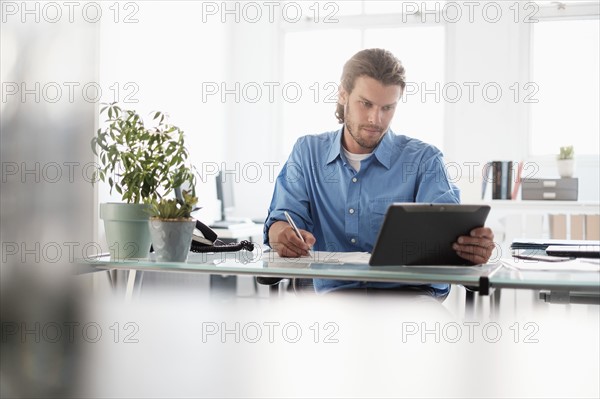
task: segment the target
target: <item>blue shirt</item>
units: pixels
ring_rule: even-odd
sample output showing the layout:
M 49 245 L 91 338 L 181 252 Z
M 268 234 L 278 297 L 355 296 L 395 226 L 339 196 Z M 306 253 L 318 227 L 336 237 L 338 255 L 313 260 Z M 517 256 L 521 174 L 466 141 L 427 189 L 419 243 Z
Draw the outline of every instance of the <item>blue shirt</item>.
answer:
M 362 161 L 359 173 L 355 171 L 345 157 L 341 143 L 343 128 L 337 131 L 302 137 L 298 139 L 288 160 L 277 178 L 264 233 L 264 242 L 268 245 L 268 230 L 275 221 L 286 221 L 283 211 L 288 211 L 299 228 L 311 232 L 317 240 L 313 249 L 319 251 L 346 252 L 372 252 L 379 231 L 388 206 L 395 202 L 460 203 L 459 190 L 448 180 L 441 152 L 435 147 L 424 142 L 388 131 L 370 157 Z M 367 287 L 391 288 L 406 285 L 401 283 L 358 282 L 334 280 L 314 279 L 315 291 L 322 293 L 339 289 Z M 449 290 L 448 284 L 431 284 L 438 295 L 446 295 Z

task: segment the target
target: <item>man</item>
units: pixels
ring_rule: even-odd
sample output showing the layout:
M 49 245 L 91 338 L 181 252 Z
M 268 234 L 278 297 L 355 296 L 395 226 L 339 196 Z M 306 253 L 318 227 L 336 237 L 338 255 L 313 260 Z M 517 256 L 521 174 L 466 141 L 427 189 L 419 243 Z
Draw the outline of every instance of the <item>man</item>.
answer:
M 343 127 L 337 131 L 300 137 L 277 179 L 265 227 L 264 239 L 280 256 L 295 257 L 308 255 L 311 247 L 315 250 L 341 252 L 360 251 L 371 252 L 388 206 L 394 202 L 459 203 L 459 190 L 448 181 L 441 152 L 437 148 L 415 139 L 393 133 L 389 127 L 405 86 L 405 72 L 401 62 L 388 51 L 380 49 L 366 49 L 355 54 L 344 66 L 339 92 L 336 116 Z M 445 297 L 449 291 L 448 284 L 412 285 L 397 283 L 355 282 L 314 279 L 315 290 L 320 293 L 348 289 L 362 289 L 368 291 L 382 289 L 418 291 L 437 297 Z M 493 248 L 493 233 L 489 228 L 481 227 L 471 231 L 470 236 L 460 237 L 453 247 L 459 256 L 476 263 L 487 263 Z M 284 211 L 288 212 L 300 230 L 303 240 L 298 237 L 286 220 Z

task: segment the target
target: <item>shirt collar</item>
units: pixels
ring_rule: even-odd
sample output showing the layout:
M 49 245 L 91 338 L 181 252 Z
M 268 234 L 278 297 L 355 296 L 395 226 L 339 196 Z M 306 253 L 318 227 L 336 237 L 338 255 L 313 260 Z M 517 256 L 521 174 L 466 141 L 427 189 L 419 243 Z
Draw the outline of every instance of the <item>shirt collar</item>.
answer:
M 331 143 L 327 158 L 326 163 L 329 164 L 339 157 L 341 157 L 342 143 L 341 145 L 343 130 L 343 126 L 341 129 L 337 131 L 334 137 L 334 139 Z
M 388 130 L 379 144 L 373 153 L 376 159 L 389 170 L 391 166 L 391 161 L 393 142 L 391 136 L 392 132 L 389 128 Z M 337 131 L 331 144 L 327 158 L 326 163 L 329 164 L 339 157 L 341 157 L 342 147 L 342 143 L 343 127 Z

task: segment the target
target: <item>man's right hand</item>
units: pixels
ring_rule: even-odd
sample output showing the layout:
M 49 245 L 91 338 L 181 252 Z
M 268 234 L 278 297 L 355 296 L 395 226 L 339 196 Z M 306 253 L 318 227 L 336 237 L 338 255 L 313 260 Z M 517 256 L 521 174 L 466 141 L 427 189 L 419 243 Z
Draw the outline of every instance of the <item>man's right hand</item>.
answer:
M 279 256 L 284 257 L 292 257 L 309 256 L 309 251 L 316 241 L 315 237 L 309 232 L 305 230 L 299 229 L 300 233 L 304 239 L 305 243 L 298 237 L 292 228 L 287 222 L 281 221 L 277 221 L 270 226 L 269 233 L 269 243 L 272 249 L 276 251 Z

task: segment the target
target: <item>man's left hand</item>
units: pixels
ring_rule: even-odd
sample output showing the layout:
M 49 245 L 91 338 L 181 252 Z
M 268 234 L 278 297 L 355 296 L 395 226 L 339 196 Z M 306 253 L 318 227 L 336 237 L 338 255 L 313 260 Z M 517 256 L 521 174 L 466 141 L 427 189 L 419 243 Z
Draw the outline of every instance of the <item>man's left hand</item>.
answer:
M 472 230 L 471 229 L 470 236 L 462 236 L 458 238 L 457 242 L 453 244 L 453 248 L 459 256 L 476 264 L 482 264 L 487 263 L 495 246 L 493 239 L 494 239 L 494 235 L 491 229 L 486 227 L 480 227 Z

